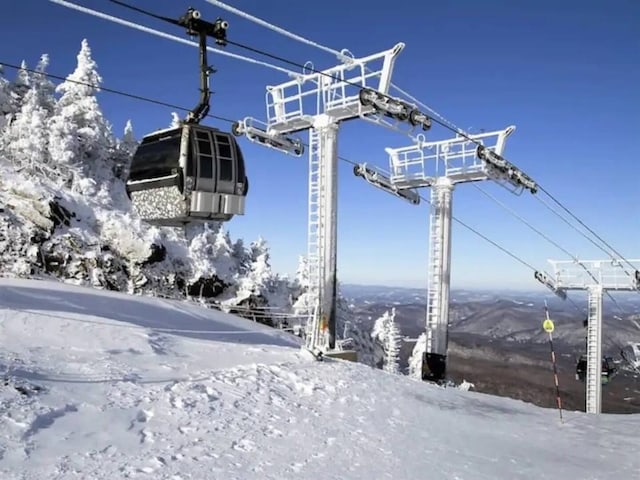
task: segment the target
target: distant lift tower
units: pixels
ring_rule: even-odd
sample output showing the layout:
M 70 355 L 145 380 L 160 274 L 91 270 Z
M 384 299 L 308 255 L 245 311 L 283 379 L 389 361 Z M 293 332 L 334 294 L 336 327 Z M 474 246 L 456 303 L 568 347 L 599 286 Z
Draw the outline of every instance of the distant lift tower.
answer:
M 388 181 L 397 191 L 413 193 L 418 188 L 431 187 L 430 234 L 426 323 L 426 348 L 422 361 L 422 379 L 441 383 L 445 378 L 448 341 L 451 244 L 452 192 L 456 184 L 489 180 L 494 180 L 519 195 L 524 189 L 534 193 L 538 190 L 535 182 L 512 164 L 502 157 L 507 137 L 516 129 L 513 125 L 503 130 L 471 135 L 458 135 L 454 138 L 440 141 L 426 142 L 423 134 L 419 135 L 414 145 L 400 148 L 387 148 L 390 170 Z
M 309 269 L 309 306 L 306 328 L 306 347 L 319 356 L 335 349 L 336 319 L 337 271 L 337 143 L 339 122 L 359 118 L 414 137 L 413 131 L 417 129 L 427 130 L 430 119 L 413 105 L 388 96 L 395 59 L 405 46 L 401 42 L 389 50 L 361 58 L 351 58 L 345 52 L 343 64 L 321 71 L 312 69 L 287 82 L 274 86 L 268 86 L 266 96 L 267 122 L 263 123 L 248 117 L 236 123 L 233 130 L 236 135 L 246 135 L 249 140 L 297 156 L 303 154 L 303 143 L 291 135 L 309 129 L 308 263 Z
M 637 268 L 631 272 L 627 271 L 619 261 L 601 260 L 559 261 L 549 260 L 554 269 L 554 279 L 544 274 L 536 273 L 536 278 L 561 297 L 566 299 L 566 290 L 586 290 L 588 295 L 587 356 L 587 368 L 585 382 L 586 394 L 586 413 L 601 414 L 602 338 L 602 305 L 604 292 L 609 290 L 618 291 L 640 291 L 640 273 Z M 640 266 L 640 260 L 630 260 L 629 263 Z

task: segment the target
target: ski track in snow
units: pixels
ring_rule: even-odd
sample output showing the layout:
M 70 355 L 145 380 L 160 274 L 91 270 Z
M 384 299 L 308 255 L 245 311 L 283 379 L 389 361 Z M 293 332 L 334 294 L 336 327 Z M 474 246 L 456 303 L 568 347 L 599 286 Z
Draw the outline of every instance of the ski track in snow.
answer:
M 512 400 L 433 386 L 359 365 L 335 360 L 316 362 L 296 348 L 282 346 L 283 338 L 273 338 L 273 345 L 254 341 L 240 345 L 205 334 L 201 339 L 153 330 L 153 317 L 140 306 L 135 324 L 149 324 L 149 328 L 122 328 L 122 320 L 92 322 L 91 295 L 76 307 L 88 310 L 82 323 L 53 312 L 50 316 L 6 311 L 0 313 L 0 372 L 7 372 L 12 382 L 25 382 L 43 386 L 43 391 L 24 396 L 10 386 L 0 389 L 0 479 L 5 480 L 67 479 L 231 479 L 348 478 L 405 479 L 424 478 L 471 479 L 632 478 L 640 469 L 639 416 L 588 416 L 575 412 L 565 412 L 566 424 L 559 425 L 557 412 Z M 256 324 L 200 309 L 200 328 L 206 327 L 209 314 L 212 330 L 254 329 Z M 64 308 L 65 288 L 50 291 L 46 302 Z M 173 303 L 167 312 L 177 312 Z

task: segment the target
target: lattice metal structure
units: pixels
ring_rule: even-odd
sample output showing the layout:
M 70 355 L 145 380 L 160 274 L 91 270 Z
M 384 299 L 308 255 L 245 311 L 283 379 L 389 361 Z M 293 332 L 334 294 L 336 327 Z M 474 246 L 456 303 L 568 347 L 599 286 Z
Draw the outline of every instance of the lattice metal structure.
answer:
M 391 49 L 362 58 L 347 58 L 344 63 L 322 71 L 312 69 L 287 82 L 266 88 L 267 122 L 262 124 L 249 116 L 235 125 L 234 134 L 247 136 L 248 140 L 297 156 L 303 153 L 302 143 L 294 134 L 309 129 L 308 262 L 311 299 L 306 330 L 307 346 L 312 352 L 327 353 L 335 348 L 336 303 L 337 283 L 336 277 L 337 241 L 337 152 L 338 126 L 340 122 L 358 118 L 410 136 L 414 138 L 418 129 L 426 130 L 430 125 L 430 119 L 413 105 L 387 95 L 396 58 L 405 46 L 400 42 Z
M 427 339 L 427 347 L 423 358 L 422 379 L 439 382 L 445 379 L 448 339 L 451 243 L 452 195 L 456 185 L 462 183 L 493 180 L 517 194 L 527 190 L 535 193 L 537 189 L 536 183 L 516 167 L 502 157 L 507 137 L 513 133 L 515 126 L 510 126 L 502 130 L 470 135 L 457 135 L 451 139 L 427 142 L 423 134 L 418 135 L 414 144 L 406 147 L 386 149 L 389 159 L 389 176 L 384 180 L 393 188 L 396 195 L 410 198 L 417 189 L 431 186 L 427 307 L 425 327 Z
M 633 265 L 635 270 L 617 260 L 579 260 L 579 262 L 568 260 L 563 261 L 549 260 L 553 267 L 555 274 L 554 280 L 557 288 L 565 290 L 583 290 L 592 286 L 601 285 L 604 290 L 619 291 L 629 291 L 640 290 L 640 260 L 628 260 L 629 264 Z
M 585 380 L 585 391 L 586 413 L 600 414 L 602 410 L 601 402 L 602 392 L 601 378 L 602 374 L 602 327 L 603 295 L 607 290 L 618 291 L 640 291 L 640 260 L 628 260 L 636 268 L 632 270 L 618 260 L 597 260 L 559 261 L 549 260 L 554 270 L 554 277 L 544 276 L 544 281 L 536 277 L 557 294 L 566 296 L 566 290 L 584 290 L 588 292 L 587 345 L 587 368 Z

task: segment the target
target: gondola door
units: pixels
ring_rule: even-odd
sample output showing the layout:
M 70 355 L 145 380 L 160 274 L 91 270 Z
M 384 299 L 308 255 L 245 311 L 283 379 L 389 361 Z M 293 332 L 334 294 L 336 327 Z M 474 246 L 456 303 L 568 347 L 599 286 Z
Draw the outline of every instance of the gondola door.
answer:
M 216 197 L 216 179 L 217 173 L 215 151 L 211 130 L 192 126 L 191 129 L 191 145 L 193 157 L 194 179 L 193 191 L 191 196 L 190 209 L 190 215 L 193 217 L 208 218 L 218 218 L 219 214 L 215 199 Z
M 228 134 L 214 133 L 215 137 L 215 144 L 218 169 L 217 170 L 217 193 L 236 195 L 235 189 L 237 176 L 236 161 L 231 143 L 231 138 Z
M 215 166 L 216 160 L 214 155 L 215 153 L 212 143 L 211 132 L 203 129 L 193 128 L 192 135 L 192 145 L 194 156 L 195 180 L 194 187 L 194 191 L 203 192 L 210 194 L 216 192 L 216 170 Z

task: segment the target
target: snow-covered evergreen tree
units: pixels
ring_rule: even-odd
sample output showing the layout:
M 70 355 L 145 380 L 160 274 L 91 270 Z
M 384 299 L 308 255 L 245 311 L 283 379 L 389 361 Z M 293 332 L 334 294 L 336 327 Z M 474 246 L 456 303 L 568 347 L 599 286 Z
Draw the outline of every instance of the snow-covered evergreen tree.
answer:
M 265 240 L 261 237 L 256 241 L 252 242 L 249 249 L 249 262 L 247 274 L 241 278 L 238 284 L 237 301 L 239 303 L 251 297 L 255 299 L 260 298 L 267 299 L 272 288 L 273 273 L 271 269 L 269 251 Z
M 6 128 L 4 133 L 3 150 L 5 158 L 11 162 L 17 170 L 29 175 L 36 174 L 40 176 L 45 176 L 44 172 L 50 164 L 48 145 L 48 112 L 40 105 L 38 91 L 33 87 L 26 95 L 24 103 L 12 122 Z M 47 176 L 53 180 L 53 174 Z
M 190 226 L 187 231 L 187 235 L 189 258 L 191 261 L 191 278 L 187 280 L 191 286 L 190 294 L 195 297 L 200 298 L 211 298 L 222 292 L 224 288 L 223 282 L 218 276 L 218 272 L 216 266 L 216 254 L 220 249 L 224 250 L 224 246 L 219 244 L 219 233 L 222 226 L 218 223 L 214 222 Z
M 397 323 L 395 320 L 395 310 L 394 308 L 389 326 L 387 337 L 387 350 L 385 358 L 384 370 L 390 373 L 399 374 L 400 372 L 399 358 L 402 344 L 402 336 Z
M 296 315 L 307 315 L 313 307 L 310 300 L 309 293 L 309 268 L 307 256 L 300 256 L 295 276 L 291 288 L 291 297 L 293 304 L 293 313 Z
M 171 119 L 170 128 L 176 128 L 180 126 L 182 121 L 180 117 L 176 112 L 172 112 L 171 115 Z
M 383 369 L 391 373 L 400 373 L 399 366 L 399 356 L 402 339 L 399 329 L 395 321 L 395 307 L 391 312 L 387 311 L 380 317 L 375 322 L 371 335 L 377 342 L 379 346 L 376 357 L 376 364 L 383 363 Z
M 228 306 L 243 307 L 238 311 L 249 317 L 255 317 L 258 321 L 274 326 L 278 326 L 280 322 L 271 316 L 271 312 L 282 313 L 288 313 L 291 307 L 290 296 L 290 285 L 288 279 L 273 272 L 270 262 L 270 252 L 266 241 L 261 236 L 257 241 L 252 242 L 248 250 L 243 254 L 240 250 L 242 243 L 236 243 L 232 254 L 235 259 L 242 261 L 237 266 L 237 286 L 235 296 L 229 299 L 224 303 Z
M 52 168 L 48 140 L 49 136 L 48 127 L 49 120 L 55 104 L 54 87 L 44 74 L 48 63 L 48 55 L 42 55 L 35 72 L 31 77 L 31 86 L 22 99 L 22 105 L 15 115 L 12 122 L 6 126 L 3 135 L 2 149 L 6 159 L 12 163 L 16 169 L 29 176 L 34 175 L 54 181 L 58 179 L 57 171 Z
M 214 245 L 213 252 L 216 268 L 216 275 L 224 282 L 229 285 L 233 284 L 236 278 L 236 273 L 238 269 L 238 265 L 233 255 L 233 244 L 229 232 L 225 229 L 223 224 L 220 224 L 214 238 Z
M 115 177 L 124 181 L 127 180 L 131 159 L 139 144 L 134 135 L 133 128 L 131 120 L 128 120 L 125 125 L 123 138 L 116 141 L 116 148 L 113 161 L 114 165 L 113 169 Z
M 30 76 L 26 61 L 21 61 L 21 67 L 18 71 L 13 81 L 9 84 L 10 103 L 11 113 L 15 113 L 19 111 L 23 103 L 24 97 L 29 90 L 31 85 Z
M 232 249 L 232 256 L 237 266 L 236 273 L 236 281 L 237 281 L 248 272 L 251 261 L 249 253 L 246 248 L 244 242 L 242 238 L 238 238 L 233 244 Z
M 40 97 L 40 105 L 47 111 L 49 115 L 53 114 L 56 102 L 55 95 L 55 85 L 49 79 L 46 74 L 50 61 L 48 54 L 42 54 L 31 78 L 31 90 L 35 89 Z
M 10 91 L 10 82 L 5 78 L 4 74 L 4 70 L 1 64 L 0 66 L 0 132 L 2 131 L 8 122 L 8 116 L 12 111 Z
M 108 204 L 108 183 L 113 177 L 113 155 L 115 148 L 115 143 L 110 126 L 103 116 L 96 97 L 102 79 L 97 70 L 97 64 L 92 58 L 88 42 L 84 38 L 77 59 L 77 68 L 55 90 L 62 95 L 58 101 L 53 115 L 49 123 L 49 141 L 51 157 L 73 188 L 80 193 L 88 195 L 104 194 L 104 199 Z
M 420 380 L 422 377 L 422 361 L 424 352 L 426 352 L 426 333 L 422 333 L 418 338 L 409 361 L 409 376 Z

